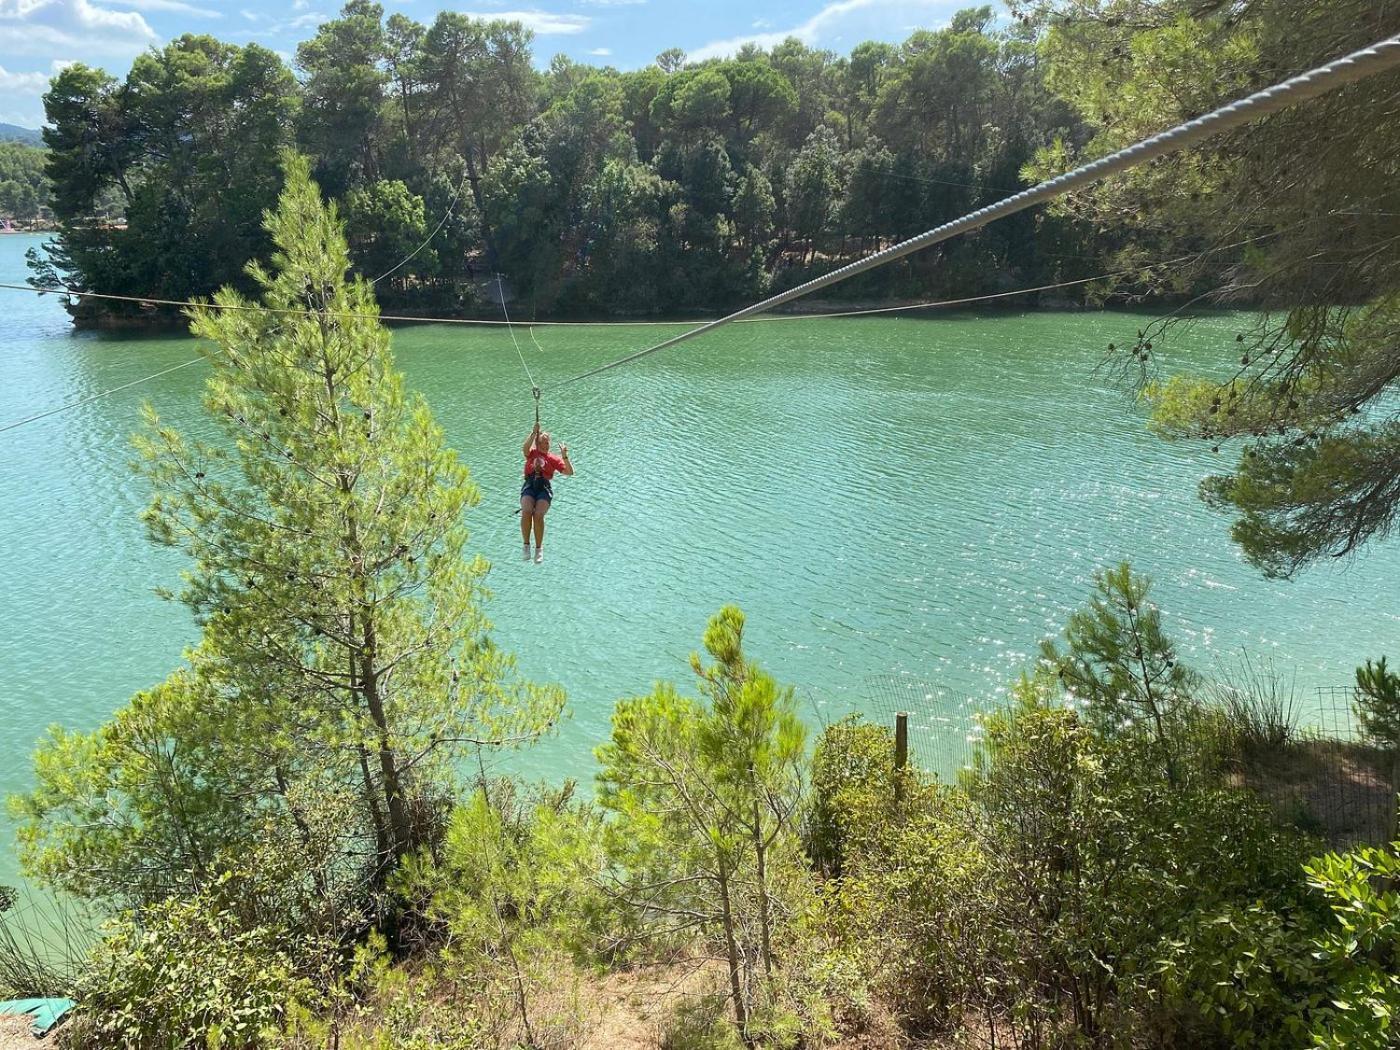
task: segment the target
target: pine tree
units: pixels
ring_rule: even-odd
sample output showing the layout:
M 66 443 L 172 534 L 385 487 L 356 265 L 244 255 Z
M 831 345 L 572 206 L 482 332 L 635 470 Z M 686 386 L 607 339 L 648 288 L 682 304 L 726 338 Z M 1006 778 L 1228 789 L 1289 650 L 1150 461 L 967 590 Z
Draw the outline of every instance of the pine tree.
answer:
M 1194 673 L 1179 662 L 1174 645 L 1162 628 L 1160 610 L 1148 600 L 1151 580 L 1133 574 L 1129 563 L 1095 573 L 1096 594 L 1087 607 L 1071 614 L 1065 630 L 1065 648 L 1062 652 L 1051 640 L 1042 644 L 1042 661 L 1070 693 L 1087 703 L 1089 720 L 1110 735 L 1123 725 L 1145 724 L 1157 743 L 1169 781 L 1177 781 L 1179 772 L 1171 731 L 1198 680 Z
M 796 840 L 793 823 L 799 797 L 799 766 L 805 754 L 805 730 L 795 711 L 794 694 L 745 658 L 742 646 L 744 614 L 730 605 L 711 618 L 703 639 L 712 663 L 691 657 L 704 700 L 684 697 L 671 685 L 661 684 L 649 696 L 621 701 L 614 712 L 611 740 L 600 748 L 599 801 L 612 817 L 606 837 L 620 901 L 636 912 L 645 932 L 656 938 L 691 927 L 715 938 L 727 966 L 735 1023 L 744 1031 L 760 989 L 773 979 L 777 950 L 774 945 L 796 870 Z
M 154 541 L 188 553 L 193 562 L 180 595 L 203 631 L 184 668 L 92 735 L 55 735 L 37 755 L 38 788 L 22 805 L 29 867 L 52 880 L 93 896 L 137 896 L 208 874 L 270 839 L 304 855 L 314 896 L 380 886 L 395 863 L 439 835 L 456 767 L 468 747 L 526 740 L 550 727 L 562 707 L 562 693 L 519 681 L 511 658 L 493 645 L 482 607 L 486 562 L 468 555 L 463 515 L 480 495 L 420 397 L 406 393 L 368 283 L 346 280 L 349 253 L 335 210 L 324 205 L 302 158 L 287 160 L 287 186 L 266 227 L 277 248 L 270 269 L 249 268 L 263 295 L 260 306 L 227 289 L 193 317 L 214 369 L 204 403 L 226 440 L 207 443 L 186 438 L 147 410 L 138 468 L 155 490 L 145 518 Z

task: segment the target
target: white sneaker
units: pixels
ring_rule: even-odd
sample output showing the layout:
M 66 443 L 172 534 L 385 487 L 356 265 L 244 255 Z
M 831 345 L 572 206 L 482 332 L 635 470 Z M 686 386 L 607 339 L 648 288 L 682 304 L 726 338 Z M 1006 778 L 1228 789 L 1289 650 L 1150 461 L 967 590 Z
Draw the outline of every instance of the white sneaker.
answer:
M 544 559 L 543 551 L 542 548 L 538 548 L 535 553 L 534 560 L 536 564 L 542 564 Z
M 528 563 L 531 559 L 531 550 L 530 545 L 527 543 L 523 545 L 523 560 Z

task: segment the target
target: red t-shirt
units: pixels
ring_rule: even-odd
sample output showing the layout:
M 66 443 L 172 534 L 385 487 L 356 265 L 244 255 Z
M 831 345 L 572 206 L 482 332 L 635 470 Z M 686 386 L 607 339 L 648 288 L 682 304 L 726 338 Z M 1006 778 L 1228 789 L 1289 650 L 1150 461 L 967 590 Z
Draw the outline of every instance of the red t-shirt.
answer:
M 555 473 L 563 469 L 564 461 L 560 456 L 545 452 L 533 447 L 526 455 L 524 471 L 524 476 L 528 478 L 536 474 L 542 474 L 546 481 L 551 481 Z

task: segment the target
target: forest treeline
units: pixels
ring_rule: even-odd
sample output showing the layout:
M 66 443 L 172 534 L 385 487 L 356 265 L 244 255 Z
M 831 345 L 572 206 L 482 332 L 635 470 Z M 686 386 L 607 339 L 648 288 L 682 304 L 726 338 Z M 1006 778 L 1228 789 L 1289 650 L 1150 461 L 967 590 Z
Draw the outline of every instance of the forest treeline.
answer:
M 867 41 L 843 57 L 790 39 L 768 50 L 747 46 L 731 59 L 691 63 L 677 50 L 634 72 L 588 66 L 557 55 L 545 70 L 536 69 L 530 33 L 519 25 L 444 12 L 426 26 L 369 0 L 353 0 L 296 50 L 296 74 L 271 50 L 187 35 L 137 58 L 124 82 L 82 64 L 61 71 L 45 99 L 55 206 L 62 223 L 52 276 L 95 291 L 182 300 L 224 286 L 249 287 L 243 267 L 269 250 L 260 219 L 280 191 L 279 152 L 293 146 L 312 157 L 315 175 L 346 220 L 354 264 L 371 278 L 394 270 L 376 289 L 385 306 L 450 312 L 487 309 L 483 280 L 501 271 L 530 315 L 641 315 L 723 308 L 761 295 L 1011 194 L 1022 186 L 1021 169 L 1043 148 L 1086 141 L 1085 123 L 1049 87 L 1034 27 L 999 22 L 989 7 L 964 10 L 942 29 L 917 31 L 899 46 Z M 969 295 L 1094 274 L 1112 245 L 1072 216 L 1021 216 L 925 257 L 842 289 L 846 297 Z M 118 194 L 128 228 L 90 221 L 94 207 Z M 393 270 L 435 232 L 430 246 Z
M 30 220 L 38 217 L 47 204 L 49 193 L 49 186 L 45 171 L 46 163 L 45 151 L 38 147 L 15 141 L 0 140 L 0 219 Z

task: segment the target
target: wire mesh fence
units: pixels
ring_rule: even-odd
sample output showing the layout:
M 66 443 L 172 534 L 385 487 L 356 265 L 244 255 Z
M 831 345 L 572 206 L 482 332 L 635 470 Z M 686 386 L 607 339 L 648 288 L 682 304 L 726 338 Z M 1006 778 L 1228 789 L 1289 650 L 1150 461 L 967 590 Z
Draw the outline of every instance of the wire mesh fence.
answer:
M 1396 792 L 1400 790 L 1400 764 L 1394 751 L 1368 739 L 1358 718 L 1355 687 L 1320 687 L 1313 693 L 1313 702 L 1302 710 L 1287 741 L 1272 747 L 1252 746 L 1242 750 L 1239 778 L 1300 826 L 1315 833 L 1333 847 L 1389 841 L 1395 832 Z
M 953 693 L 939 688 L 934 684 L 910 675 L 875 675 L 866 680 L 870 716 L 893 728 L 897 713 L 907 713 L 909 760 L 912 764 L 947 781 L 955 779 L 959 770 L 971 764 L 980 735 L 978 715 L 997 706 L 994 702 Z
M 1400 755 L 1367 738 L 1357 714 L 1355 687 L 1322 687 L 1281 700 L 1272 697 L 1258 704 L 1233 705 L 1221 712 L 1231 741 L 1221 759 L 1227 781 L 1251 789 L 1271 804 L 1282 818 L 1316 835 L 1332 849 L 1362 843 L 1385 843 L 1396 835 L 1396 794 L 1400 789 Z M 972 764 L 981 736 L 980 717 L 1004 706 L 1004 698 L 962 696 L 911 674 L 889 674 L 867 677 L 861 695 L 845 710 L 824 709 L 824 721 L 857 710 L 870 720 L 895 729 L 897 714 L 907 713 L 908 761 L 947 783 Z

